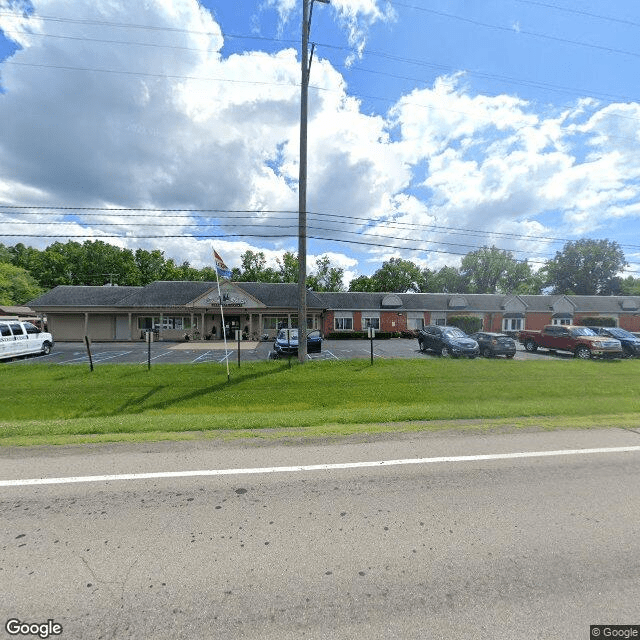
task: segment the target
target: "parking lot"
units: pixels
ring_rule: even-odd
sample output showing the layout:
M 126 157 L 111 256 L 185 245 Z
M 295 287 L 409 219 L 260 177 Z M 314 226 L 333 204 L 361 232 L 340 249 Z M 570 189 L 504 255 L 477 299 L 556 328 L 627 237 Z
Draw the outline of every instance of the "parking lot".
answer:
M 223 364 L 228 360 L 231 364 L 239 362 L 237 343 L 228 341 L 226 351 L 223 341 L 204 341 L 200 342 L 157 342 L 151 344 L 150 363 L 185 363 L 195 364 L 215 362 Z M 148 364 L 148 344 L 141 342 L 116 342 L 94 343 L 90 346 L 94 366 L 101 363 L 122 364 Z M 89 365 L 89 358 L 85 344 L 81 342 L 60 342 L 55 345 L 50 355 L 20 358 L 3 364 L 14 364 L 47 363 L 63 365 Z M 323 340 L 321 353 L 308 354 L 308 360 L 331 360 L 368 359 L 371 355 L 370 340 Z M 417 340 L 397 338 L 385 340 L 373 340 L 373 359 L 404 358 L 440 358 L 435 354 L 419 352 Z M 240 362 L 267 360 L 273 347 L 273 342 L 240 342 Z M 544 350 L 537 353 L 529 353 L 519 344 L 515 360 L 571 359 L 573 354 L 565 353 L 554 354 Z

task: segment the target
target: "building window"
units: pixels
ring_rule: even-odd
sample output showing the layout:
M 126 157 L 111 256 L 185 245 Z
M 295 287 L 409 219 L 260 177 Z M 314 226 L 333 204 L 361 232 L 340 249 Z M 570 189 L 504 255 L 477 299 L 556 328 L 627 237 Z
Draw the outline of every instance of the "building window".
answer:
M 502 331 L 520 331 L 524 329 L 524 318 L 503 318 L 502 327 Z
M 268 316 L 264 315 L 262 319 L 262 326 L 263 330 L 277 330 L 281 328 L 286 328 L 288 324 L 288 316 Z
M 410 330 L 419 330 L 424 328 L 425 324 L 424 317 L 413 317 L 409 316 L 407 319 L 407 328 Z
M 365 330 L 371 328 L 378 330 L 380 329 L 380 317 L 362 316 L 362 329 Z
M 163 318 L 157 317 L 138 317 L 137 321 L 139 330 L 150 330 L 154 329 L 171 330 L 189 330 L 192 328 L 190 316 L 185 317 L 181 316 L 173 317 L 168 316 Z M 194 319 L 193 328 L 197 328 L 198 324 L 196 316 Z
M 342 317 L 344 318 L 334 318 L 334 326 L 335 330 L 353 330 L 353 318 L 348 318 Z
M 571 325 L 572 323 L 572 318 L 553 318 L 552 320 L 552 324 L 555 325 Z
M 446 324 L 446 319 L 444 318 L 437 318 L 435 321 L 435 325 L 438 326 L 445 326 Z

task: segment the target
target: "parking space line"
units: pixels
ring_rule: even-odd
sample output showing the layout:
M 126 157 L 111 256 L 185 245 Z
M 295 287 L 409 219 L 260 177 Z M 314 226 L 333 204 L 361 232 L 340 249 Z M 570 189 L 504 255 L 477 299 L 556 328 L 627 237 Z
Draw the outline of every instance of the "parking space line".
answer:
M 93 355 L 93 361 L 97 363 L 116 358 L 128 355 L 133 352 L 131 350 L 126 352 L 118 352 L 114 353 L 104 352 L 104 354 L 97 354 Z
M 336 356 L 330 351 L 326 351 L 324 352 L 328 354 L 332 357 L 337 360 L 339 360 L 340 359 Z
M 166 351 L 162 353 L 157 355 L 156 355 L 151 358 L 151 362 L 157 359 L 171 354 L 171 351 Z M 147 364 L 148 360 L 148 357 L 144 360 L 139 362 L 139 364 Z
M 190 362 L 195 363 L 196 363 L 204 359 L 208 356 L 213 353 L 212 350 L 209 350 L 197 357 Z
M 220 363 L 222 363 L 226 361 L 229 357 L 233 355 L 234 351 L 231 351 L 226 353 L 225 357 L 218 361 Z

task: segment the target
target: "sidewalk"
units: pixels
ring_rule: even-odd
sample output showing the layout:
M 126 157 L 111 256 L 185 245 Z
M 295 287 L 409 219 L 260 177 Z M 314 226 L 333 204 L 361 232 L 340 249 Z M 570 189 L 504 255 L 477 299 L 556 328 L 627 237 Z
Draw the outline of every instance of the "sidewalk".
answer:
M 208 340 L 204 341 L 190 340 L 174 344 L 174 345 L 168 348 L 172 350 L 225 350 L 225 344 L 223 340 Z M 240 351 L 251 350 L 255 350 L 261 343 L 258 341 L 240 341 Z M 227 340 L 227 350 L 237 350 L 238 346 L 237 341 L 231 340 Z

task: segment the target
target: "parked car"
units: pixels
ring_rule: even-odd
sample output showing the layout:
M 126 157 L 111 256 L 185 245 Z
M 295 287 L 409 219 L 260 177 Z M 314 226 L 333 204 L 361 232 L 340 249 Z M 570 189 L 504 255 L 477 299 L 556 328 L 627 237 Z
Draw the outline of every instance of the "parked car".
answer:
M 273 360 L 282 357 L 296 356 L 298 352 L 298 328 L 285 329 L 279 330 L 276 336 L 274 344 L 274 348 L 270 355 Z M 322 337 L 319 330 L 312 330 L 307 333 L 307 353 L 321 353 Z
M 0 322 L 0 359 L 8 359 L 21 356 L 33 354 L 41 354 L 46 355 L 50 353 L 54 343 L 51 333 L 43 332 L 30 322 L 24 322 L 17 320 L 4 320 Z
M 624 357 L 640 357 L 640 339 L 632 333 L 623 329 L 616 327 L 600 327 L 590 326 L 589 328 L 595 333 L 599 335 L 608 336 L 619 340 L 622 345 L 623 353 Z
M 597 358 L 619 358 L 623 356 L 621 341 L 605 336 L 599 336 L 586 326 L 566 325 L 547 325 L 541 331 L 531 330 L 522 330 L 518 338 L 528 352 L 535 352 L 540 347 L 548 349 L 553 352 L 558 351 L 565 351 L 572 352 L 576 358 L 584 359 Z
M 469 337 L 473 339 L 478 343 L 481 355 L 487 357 L 493 357 L 503 355 L 510 359 L 514 357 L 516 353 L 516 343 L 510 336 L 501 333 L 487 332 L 476 332 Z
M 463 357 L 474 358 L 478 356 L 480 352 L 478 343 L 469 337 L 465 332 L 458 328 L 453 326 L 449 326 L 429 325 L 420 330 L 418 334 L 418 339 L 419 347 L 422 352 L 429 350 L 437 353 L 444 357 Z

